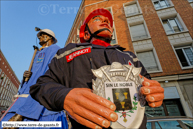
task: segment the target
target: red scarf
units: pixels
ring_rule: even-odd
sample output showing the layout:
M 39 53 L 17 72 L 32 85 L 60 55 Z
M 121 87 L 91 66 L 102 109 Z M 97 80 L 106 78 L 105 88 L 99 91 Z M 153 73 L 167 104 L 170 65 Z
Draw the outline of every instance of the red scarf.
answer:
M 106 47 L 110 46 L 110 43 L 108 43 L 104 41 L 97 39 L 93 41 L 92 44 L 98 45 Z

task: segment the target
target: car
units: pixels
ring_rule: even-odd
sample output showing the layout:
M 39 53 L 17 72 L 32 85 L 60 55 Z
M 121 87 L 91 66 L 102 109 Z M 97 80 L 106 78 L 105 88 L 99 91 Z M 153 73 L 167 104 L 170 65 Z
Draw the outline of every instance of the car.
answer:
M 184 116 L 162 116 L 160 117 L 148 117 L 147 120 L 147 126 L 146 124 L 147 129 L 193 129 L 193 118 Z

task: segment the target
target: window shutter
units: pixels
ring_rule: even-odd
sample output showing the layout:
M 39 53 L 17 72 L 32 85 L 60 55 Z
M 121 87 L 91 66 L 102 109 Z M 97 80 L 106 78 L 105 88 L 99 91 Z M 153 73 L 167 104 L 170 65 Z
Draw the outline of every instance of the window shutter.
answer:
M 131 26 L 131 28 L 130 26 L 131 32 L 133 39 L 134 40 L 146 38 L 148 37 L 147 34 L 146 30 L 145 29 L 144 24 L 140 24 L 140 25 Z
M 125 7 L 126 12 L 126 16 L 135 15 L 133 14 L 138 14 L 139 12 L 139 8 L 138 10 L 137 4 L 131 4 L 133 5 L 129 5 Z
M 145 67 L 147 71 L 155 71 L 159 70 L 154 56 L 153 51 L 149 51 L 147 52 L 143 52 L 137 53 L 137 56 L 144 66 Z

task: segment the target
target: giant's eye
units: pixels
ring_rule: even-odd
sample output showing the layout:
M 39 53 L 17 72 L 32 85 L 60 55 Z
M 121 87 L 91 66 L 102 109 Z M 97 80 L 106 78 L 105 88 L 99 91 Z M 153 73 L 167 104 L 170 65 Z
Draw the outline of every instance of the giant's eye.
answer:
M 101 21 L 101 20 L 97 18 L 98 19 L 96 19 L 92 22 L 100 21 Z

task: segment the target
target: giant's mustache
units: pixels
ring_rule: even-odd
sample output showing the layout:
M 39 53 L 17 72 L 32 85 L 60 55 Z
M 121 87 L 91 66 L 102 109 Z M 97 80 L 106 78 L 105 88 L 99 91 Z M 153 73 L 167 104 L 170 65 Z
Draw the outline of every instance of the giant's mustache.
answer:
M 113 33 L 109 30 L 111 29 L 105 28 L 101 29 L 100 29 L 93 34 L 96 35 L 101 32 L 106 30 L 110 32 L 111 33 Z

